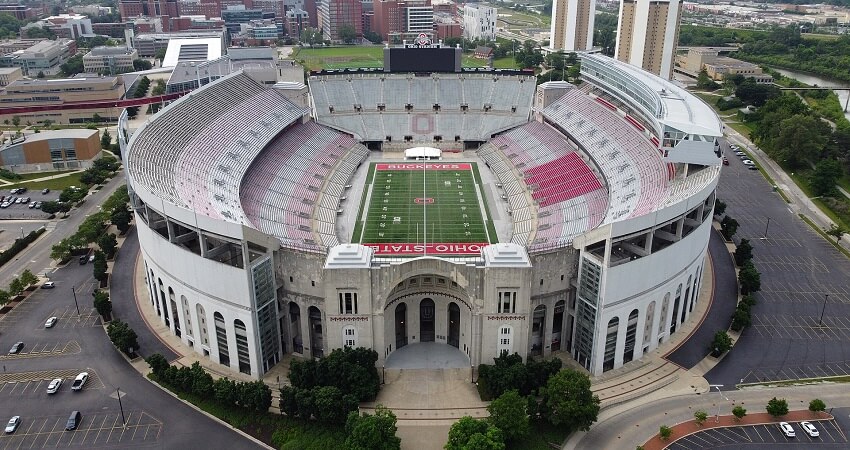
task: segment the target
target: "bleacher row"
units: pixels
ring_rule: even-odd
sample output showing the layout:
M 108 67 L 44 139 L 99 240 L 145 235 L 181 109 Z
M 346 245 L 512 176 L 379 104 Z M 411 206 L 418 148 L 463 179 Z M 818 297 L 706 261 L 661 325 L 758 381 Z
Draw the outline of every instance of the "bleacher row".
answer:
M 351 74 L 339 75 L 312 76 L 309 80 L 310 87 L 319 116 L 327 114 L 332 106 L 335 113 L 356 113 L 356 104 L 364 111 L 378 111 L 378 104 L 384 105 L 385 111 L 397 111 L 406 112 L 407 105 L 411 105 L 414 111 L 431 111 L 436 103 L 444 111 L 461 111 L 461 104 L 467 105 L 469 111 L 484 111 L 487 104 L 492 111 L 510 111 L 513 107 L 522 115 L 527 116 L 531 106 L 532 95 L 535 89 L 535 78 L 528 76 L 508 76 L 489 74 L 435 74 L 425 77 L 421 76 L 380 74 Z
M 302 248 L 319 248 L 338 244 L 335 229 L 336 212 L 348 181 L 368 155 L 368 150 L 349 136 L 311 121 L 293 126 L 281 134 L 256 158 L 243 179 L 240 191 L 243 211 L 257 229 L 277 237 L 286 244 Z
M 212 84 L 202 90 L 187 95 L 171 105 L 157 116 L 157 120 L 147 122 L 144 128 L 135 135 L 132 151 L 128 156 L 128 169 L 134 183 L 140 183 L 157 196 L 171 203 L 186 207 L 188 203 L 182 198 L 178 188 L 176 166 L 179 158 L 187 145 L 198 136 L 203 134 L 211 122 L 215 122 L 220 117 L 229 117 L 230 110 L 253 97 L 267 91 L 265 87 L 244 74 L 238 74 L 222 82 Z M 273 113 L 278 129 L 290 121 L 294 110 L 284 108 Z
M 557 247 L 569 244 L 574 236 L 598 225 L 604 217 L 608 205 L 607 190 L 581 157 L 555 129 L 538 122 L 531 122 L 497 137 L 479 149 L 479 154 L 501 181 L 513 211 L 515 240 L 528 242 L 531 231 L 531 214 L 526 215 L 522 202 L 527 203 L 526 189 L 532 190 L 532 197 L 537 203 L 537 229 L 529 248 Z
M 239 185 L 250 163 L 273 138 L 280 132 L 281 128 L 296 120 L 305 112 L 272 90 L 265 90 L 235 105 L 225 114 L 210 122 L 207 127 L 184 147 L 173 169 L 177 176 L 177 190 L 181 199 L 196 212 L 215 218 L 225 217 L 239 223 L 246 223 L 239 200 Z
M 407 136 L 411 142 L 452 141 L 486 141 L 499 132 L 520 125 L 528 120 L 528 115 L 504 113 L 488 113 L 478 112 L 474 113 L 450 112 L 441 111 L 440 113 L 426 112 L 415 112 L 411 113 L 393 112 L 334 115 L 319 116 L 319 123 L 346 131 L 356 136 L 361 140 L 403 142 Z
M 667 173 L 658 151 L 632 126 L 624 121 L 620 116 L 606 108 L 578 90 L 570 90 L 561 98 L 543 110 L 543 115 L 548 122 L 555 123 L 576 141 L 583 143 L 584 149 L 606 177 L 611 205 L 608 209 L 606 221 L 639 216 L 654 210 L 667 195 Z
M 531 109 L 531 102 L 535 87 L 533 77 L 484 74 L 436 74 L 426 77 L 416 77 L 405 75 L 371 74 L 313 76 L 309 80 L 318 122 L 349 132 L 361 140 L 378 141 L 442 141 L 486 140 L 499 132 L 527 122 Z

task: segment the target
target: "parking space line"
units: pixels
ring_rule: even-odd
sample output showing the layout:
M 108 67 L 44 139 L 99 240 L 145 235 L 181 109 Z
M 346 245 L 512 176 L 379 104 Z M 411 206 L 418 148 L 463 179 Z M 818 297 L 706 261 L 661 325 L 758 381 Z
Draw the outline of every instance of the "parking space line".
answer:
M 97 436 L 96 434 L 95 438 L 93 444 L 94 444 L 98 441 L 101 434 L 105 428 L 104 426 L 108 417 L 106 415 L 98 428 Z

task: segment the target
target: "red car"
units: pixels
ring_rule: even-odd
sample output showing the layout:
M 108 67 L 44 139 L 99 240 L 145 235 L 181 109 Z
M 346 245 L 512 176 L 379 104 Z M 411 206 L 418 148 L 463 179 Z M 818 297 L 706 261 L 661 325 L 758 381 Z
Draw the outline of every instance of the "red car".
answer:
M 728 159 L 724 156 L 722 161 L 723 165 L 729 165 L 729 163 Z

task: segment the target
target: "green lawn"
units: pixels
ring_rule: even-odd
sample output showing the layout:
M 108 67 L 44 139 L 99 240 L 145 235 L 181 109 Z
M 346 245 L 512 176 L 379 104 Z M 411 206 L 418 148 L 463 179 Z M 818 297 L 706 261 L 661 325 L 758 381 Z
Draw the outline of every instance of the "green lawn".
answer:
M 476 184 L 471 168 L 440 170 L 430 169 L 424 172 L 420 170 L 378 170 L 375 164 L 369 169 L 374 171 L 373 181 L 370 187 L 371 197 L 365 206 L 366 210 L 365 223 L 356 229 L 354 241 L 373 244 L 394 243 L 418 243 L 426 239 L 428 243 L 485 243 L 497 241 L 495 236 L 490 237 L 483 209 L 476 192 Z M 427 228 L 427 237 L 423 235 Z
M 69 169 L 64 171 L 46 172 L 40 172 L 24 174 L 20 174 L 21 178 L 20 180 L 15 180 L 4 177 L 0 177 L 4 180 L 17 183 L 40 178 L 51 176 L 59 175 L 65 173 L 71 172 Z
M 14 187 L 26 187 L 31 190 L 40 190 L 46 188 L 54 190 L 61 190 L 73 185 L 77 186 L 81 186 L 80 177 L 83 172 L 79 172 L 70 175 L 49 180 L 36 182 L 26 182 L 26 181 L 8 185 L 3 187 L 5 189 L 10 189 Z
M 350 68 L 376 68 L 383 67 L 383 46 L 344 46 L 340 47 L 316 48 L 301 47 L 293 53 L 292 58 L 300 62 L 309 70 L 335 69 Z

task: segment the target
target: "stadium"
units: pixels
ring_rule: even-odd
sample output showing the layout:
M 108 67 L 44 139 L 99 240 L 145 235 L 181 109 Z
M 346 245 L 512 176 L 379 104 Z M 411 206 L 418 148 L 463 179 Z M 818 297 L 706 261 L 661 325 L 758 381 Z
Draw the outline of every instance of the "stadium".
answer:
M 693 312 L 702 279 L 721 164 L 717 140 L 722 134 L 722 124 L 710 108 L 678 86 L 624 63 L 596 54 L 581 55 L 581 83 L 550 82 L 535 86 L 536 77 L 523 71 L 462 70 L 457 48 L 427 59 L 415 52 L 438 50 L 438 46 L 412 48 L 385 50 L 385 69 L 313 73 L 309 78 L 311 109 L 297 107 L 280 92 L 240 72 L 224 77 L 173 102 L 127 137 L 127 117 L 122 115 L 120 139 L 152 307 L 175 336 L 212 361 L 259 379 L 286 354 L 317 358 L 344 346 L 373 348 L 380 356 L 378 364 L 391 368 L 395 355 L 448 349 L 457 368 L 489 363 L 504 350 L 527 357 L 566 352 L 594 376 L 636 360 L 669 338 Z

